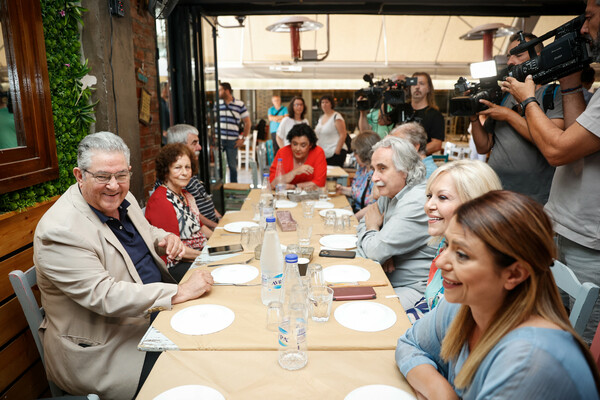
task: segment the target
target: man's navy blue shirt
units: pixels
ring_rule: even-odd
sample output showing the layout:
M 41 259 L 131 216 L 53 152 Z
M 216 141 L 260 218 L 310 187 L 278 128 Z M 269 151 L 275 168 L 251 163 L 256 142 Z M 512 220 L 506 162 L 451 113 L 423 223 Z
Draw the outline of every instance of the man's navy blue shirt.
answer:
M 101 222 L 106 224 L 112 231 L 123 246 L 131 259 L 143 283 L 148 284 L 162 281 L 161 274 L 146 244 L 129 217 L 127 209 L 130 205 L 128 201 L 124 199 L 118 209 L 120 220 L 107 216 L 90 205 L 90 207 L 99 218 Z

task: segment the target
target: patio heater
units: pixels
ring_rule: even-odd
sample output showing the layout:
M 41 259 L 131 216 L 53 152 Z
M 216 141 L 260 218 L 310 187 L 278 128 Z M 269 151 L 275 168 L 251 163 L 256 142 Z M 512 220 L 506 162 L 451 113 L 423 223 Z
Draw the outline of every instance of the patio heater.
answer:
M 267 27 L 266 30 L 279 33 L 284 32 L 289 32 L 291 41 L 291 54 L 294 62 L 303 61 L 322 61 L 318 57 L 317 50 L 309 50 L 301 51 L 300 40 L 300 32 L 315 31 L 323 27 L 321 23 L 310 19 L 304 16 L 289 16 L 281 19 L 274 24 Z
M 517 28 L 500 23 L 490 23 L 475 27 L 459 38 L 463 40 L 479 40 L 483 39 L 484 50 L 483 51 L 483 61 L 487 61 L 493 59 L 493 38 L 508 36 L 518 32 Z

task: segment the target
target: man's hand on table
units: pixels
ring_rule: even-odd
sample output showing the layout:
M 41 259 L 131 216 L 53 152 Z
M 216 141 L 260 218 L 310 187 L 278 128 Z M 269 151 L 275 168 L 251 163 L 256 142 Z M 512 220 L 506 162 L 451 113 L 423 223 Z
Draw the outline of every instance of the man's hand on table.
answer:
M 383 271 L 386 273 L 391 273 L 395 271 L 395 266 L 393 260 L 393 258 L 389 258 L 389 259 L 385 261 L 382 265 Z
M 175 260 L 180 260 L 184 255 L 185 251 L 185 247 L 178 236 L 173 234 L 169 234 L 161 240 L 158 244 L 158 246 L 165 249 L 166 254 L 168 258 Z
M 367 210 L 364 217 L 365 219 L 365 226 L 367 230 L 380 230 L 383 223 L 383 215 L 379 210 L 378 203 L 373 203 L 367 206 Z
M 189 279 L 184 282 L 179 284 L 177 293 L 172 298 L 172 305 L 195 299 L 210 291 L 214 282 L 213 278 L 210 272 L 206 270 L 199 270 L 197 269 L 192 271 Z

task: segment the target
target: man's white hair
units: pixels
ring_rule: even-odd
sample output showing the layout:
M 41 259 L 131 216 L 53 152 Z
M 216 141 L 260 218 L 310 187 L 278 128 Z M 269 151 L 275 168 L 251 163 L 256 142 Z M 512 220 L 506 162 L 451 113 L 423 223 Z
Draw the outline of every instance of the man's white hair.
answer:
M 194 126 L 186 124 L 179 124 L 169 127 L 167 133 L 167 144 L 178 143 L 182 143 L 186 144 L 187 140 L 188 134 L 193 134 L 197 136 L 199 135 L 199 131 Z
M 82 139 L 78 145 L 77 158 L 77 164 L 79 169 L 84 170 L 89 170 L 91 166 L 91 159 L 94 152 L 119 152 L 124 155 L 128 166 L 130 165 L 130 150 L 123 140 L 118 136 L 110 132 L 102 131 L 87 136 Z

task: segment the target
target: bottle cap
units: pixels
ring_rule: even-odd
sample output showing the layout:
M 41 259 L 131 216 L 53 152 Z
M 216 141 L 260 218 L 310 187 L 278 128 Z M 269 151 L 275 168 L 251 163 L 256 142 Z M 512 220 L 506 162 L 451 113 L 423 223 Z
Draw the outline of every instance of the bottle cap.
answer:
M 270 216 L 266 218 L 266 222 L 268 223 L 272 223 L 276 221 L 276 218 L 274 216 Z
M 296 263 L 298 262 L 298 258 L 297 254 L 291 253 L 292 254 L 287 254 L 285 257 L 285 262 L 288 263 Z
M 278 161 L 282 161 L 283 159 L 282 158 L 278 158 Z
M 269 175 L 269 173 L 263 173 L 263 177 L 268 177 Z

